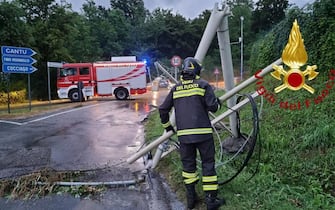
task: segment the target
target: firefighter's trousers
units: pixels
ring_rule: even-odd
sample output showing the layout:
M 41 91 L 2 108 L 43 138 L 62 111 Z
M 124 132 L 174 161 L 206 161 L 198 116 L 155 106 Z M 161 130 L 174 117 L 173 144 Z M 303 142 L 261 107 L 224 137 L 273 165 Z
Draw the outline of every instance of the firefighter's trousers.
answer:
M 216 172 L 215 167 L 215 149 L 213 137 L 206 140 L 198 143 L 180 143 L 180 154 L 183 167 L 182 177 L 183 177 L 185 185 L 192 185 L 198 182 L 199 178 L 197 171 L 197 165 L 196 160 L 197 154 L 197 150 L 199 151 L 200 157 L 202 164 L 202 180 L 203 188 L 204 192 L 216 192 L 218 188 L 218 184 Z

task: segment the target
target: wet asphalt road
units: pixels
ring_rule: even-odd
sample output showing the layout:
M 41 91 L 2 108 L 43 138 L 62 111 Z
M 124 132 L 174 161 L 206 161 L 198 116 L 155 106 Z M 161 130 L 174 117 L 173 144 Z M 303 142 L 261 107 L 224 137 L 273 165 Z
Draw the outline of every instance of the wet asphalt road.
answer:
M 135 163 L 130 165 L 126 163 L 126 159 L 142 145 L 144 140 L 143 121 L 151 110 L 163 101 L 166 91 L 150 92 L 144 95 L 134 96 L 131 100 L 119 101 L 109 98 L 84 102 L 72 108 L 30 118 L 13 120 L 0 120 L 0 178 L 13 177 L 45 168 L 49 168 L 59 171 L 106 169 L 97 176 L 101 181 L 110 182 L 136 180 L 143 175 L 143 160 L 139 160 Z M 102 194 L 98 200 L 85 200 L 67 195 L 55 195 L 29 201 L 0 199 L 0 209 L 98 209 L 183 209 L 181 203 L 176 200 L 159 176 L 154 176 L 149 185 L 147 181 L 137 185 L 114 189 L 110 188 Z M 89 181 L 98 181 L 93 179 Z

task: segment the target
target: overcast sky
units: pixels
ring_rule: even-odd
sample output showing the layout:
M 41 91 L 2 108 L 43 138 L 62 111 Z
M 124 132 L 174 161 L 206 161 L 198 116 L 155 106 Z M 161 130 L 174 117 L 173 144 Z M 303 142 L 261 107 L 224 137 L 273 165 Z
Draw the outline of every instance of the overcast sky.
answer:
M 165 9 L 171 9 L 174 13 L 178 13 L 187 18 L 191 18 L 192 19 L 198 17 L 205 9 L 212 10 L 214 7 L 215 2 L 222 2 L 218 0 L 144 0 L 145 7 L 151 11 L 158 7 Z M 82 5 L 87 1 L 83 0 L 65 0 L 72 5 L 73 10 L 80 12 Z M 310 3 L 315 0 L 289 0 L 289 3 L 298 5 L 300 7 L 304 6 L 306 3 Z M 96 5 L 101 5 L 108 8 L 110 4 L 110 0 L 96 0 Z

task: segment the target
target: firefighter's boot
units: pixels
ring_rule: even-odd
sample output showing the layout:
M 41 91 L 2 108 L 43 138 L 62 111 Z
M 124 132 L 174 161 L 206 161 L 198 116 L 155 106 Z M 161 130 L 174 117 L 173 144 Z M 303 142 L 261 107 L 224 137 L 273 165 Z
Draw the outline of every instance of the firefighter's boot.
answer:
M 205 201 L 207 206 L 207 210 L 218 210 L 220 206 L 224 205 L 225 204 L 225 200 L 223 198 L 221 199 L 217 198 L 217 192 L 215 191 L 213 192 L 206 192 L 206 197 Z
M 195 190 L 195 184 L 186 184 L 188 185 L 184 185 L 186 186 L 186 190 L 187 204 L 188 209 L 193 209 L 198 201 L 199 199 Z

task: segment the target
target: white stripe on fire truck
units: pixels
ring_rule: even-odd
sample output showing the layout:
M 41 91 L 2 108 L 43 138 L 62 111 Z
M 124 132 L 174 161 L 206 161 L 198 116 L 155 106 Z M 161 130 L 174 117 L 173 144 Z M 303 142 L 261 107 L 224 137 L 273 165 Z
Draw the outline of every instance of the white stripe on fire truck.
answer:
M 136 69 L 136 71 L 134 71 L 135 69 L 133 71 L 127 74 L 116 78 L 104 80 L 100 80 L 96 82 L 107 82 L 120 81 L 129 79 L 137 77 L 141 75 L 145 74 L 145 72 L 141 72 L 138 74 L 130 76 L 132 75 L 130 74 L 133 74 L 139 70 L 140 69 Z

